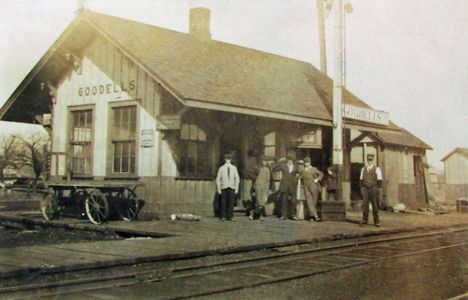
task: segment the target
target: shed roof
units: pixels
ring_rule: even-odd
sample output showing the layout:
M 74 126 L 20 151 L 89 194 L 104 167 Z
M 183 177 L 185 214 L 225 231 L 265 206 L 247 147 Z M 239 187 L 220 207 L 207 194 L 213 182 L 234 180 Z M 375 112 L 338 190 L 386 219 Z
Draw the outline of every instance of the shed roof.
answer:
M 379 132 L 378 135 L 382 140 L 386 144 L 396 145 L 400 145 L 415 148 L 421 148 L 433 150 L 433 148 L 414 135 L 404 128 L 399 128 L 402 130 L 398 132 Z

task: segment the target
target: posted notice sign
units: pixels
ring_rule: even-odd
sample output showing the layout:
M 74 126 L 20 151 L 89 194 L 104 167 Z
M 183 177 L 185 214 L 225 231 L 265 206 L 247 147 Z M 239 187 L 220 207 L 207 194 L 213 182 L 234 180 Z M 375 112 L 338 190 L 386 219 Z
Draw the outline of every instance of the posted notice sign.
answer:
M 355 105 L 343 104 L 343 117 L 345 118 L 362 121 L 376 124 L 388 126 L 389 124 L 389 112 L 380 111 L 354 106 Z

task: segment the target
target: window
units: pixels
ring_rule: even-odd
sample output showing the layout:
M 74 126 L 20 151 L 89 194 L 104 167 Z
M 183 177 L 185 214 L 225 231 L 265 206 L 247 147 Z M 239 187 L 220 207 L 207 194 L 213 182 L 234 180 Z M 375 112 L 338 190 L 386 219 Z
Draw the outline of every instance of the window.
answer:
M 296 143 L 297 142 L 300 144 L 315 144 L 317 143 L 316 132 L 314 129 L 313 131 L 309 131 L 304 134 L 296 139 Z
M 92 166 L 92 141 L 93 119 L 92 109 L 88 109 L 84 110 L 79 110 L 71 111 L 71 121 L 70 146 L 71 170 L 73 174 L 91 174 Z
M 274 157 L 276 156 L 276 133 L 274 132 L 273 132 L 266 134 L 264 137 L 264 152 L 265 156 L 269 156 Z
M 321 148 L 321 129 L 318 127 L 311 130 L 309 129 L 304 129 L 300 131 L 298 131 L 299 135 L 299 136 L 292 135 L 291 144 L 299 148 Z
M 180 133 L 181 145 L 181 153 L 179 169 L 181 175 L 190 177 L 203 176 L 209 175 L 210 170 L 209 165 L 209 153 L 207 145 L 207 136 L 205 132 L 197 126 L 193 124 L 182 124 Z
M 120 107 L 112 107 L 112 134 L 111 132 L 112 141 L 112 173 L 117 174 L 134 174 L 136 171 L 136 125 L 137 123 L 136 106 L 124 106 Z

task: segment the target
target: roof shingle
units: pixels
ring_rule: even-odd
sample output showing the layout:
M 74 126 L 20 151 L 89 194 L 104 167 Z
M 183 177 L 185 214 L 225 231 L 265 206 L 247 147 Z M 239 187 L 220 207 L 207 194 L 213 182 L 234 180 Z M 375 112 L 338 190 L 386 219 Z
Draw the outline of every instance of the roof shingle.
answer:
M 212 40 L 199 40 L 189 34 L 182 33 L 136 22 L 90 12 L 85 12 L 88 19 L 107 34 L 122 47 L 134 55 L 146 66 L 162 77 L 167 84 L 173 88 L 185 98 L 222 104 L 239 106 L 306 117 L 316 119 L 331 120 L 331 115 L 310 79 L 314 71 L 310 64 L 268 53 Z

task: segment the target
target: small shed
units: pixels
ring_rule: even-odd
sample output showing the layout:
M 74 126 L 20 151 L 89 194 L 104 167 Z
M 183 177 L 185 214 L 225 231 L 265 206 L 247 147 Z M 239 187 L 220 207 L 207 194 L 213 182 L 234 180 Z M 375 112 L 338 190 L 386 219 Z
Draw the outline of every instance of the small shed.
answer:
M 457 147 L 440 160 L 444 162 L 445 177 L 446 187 L 446 201 L 452 202 L 462 197 L 468 197 L 468 148 L 463 148 Z

